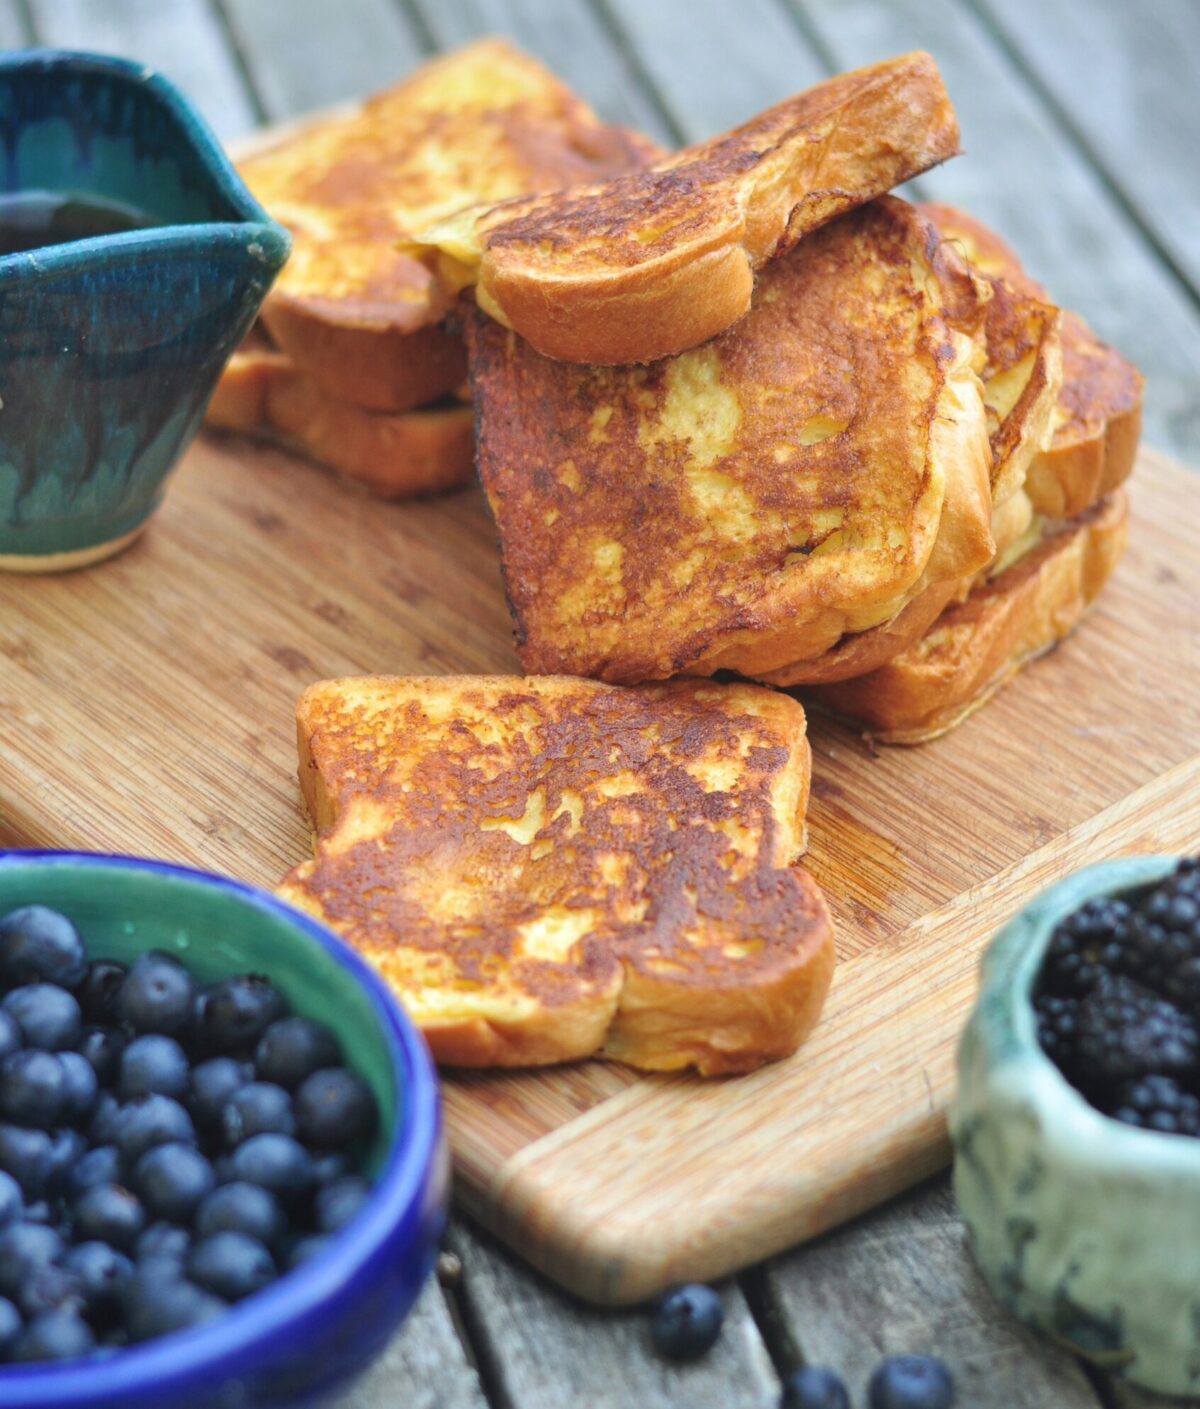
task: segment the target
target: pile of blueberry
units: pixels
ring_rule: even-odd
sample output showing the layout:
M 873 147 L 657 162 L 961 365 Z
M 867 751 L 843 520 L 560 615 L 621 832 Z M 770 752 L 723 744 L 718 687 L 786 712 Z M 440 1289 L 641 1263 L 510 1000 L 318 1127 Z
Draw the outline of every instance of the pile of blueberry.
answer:
M 379 1115 L 365 1082 L 342 1064 L 338 1042 L 322 1024 L 289 1014 L 284 999 L 266 978 L 246 974 L 201 987 L 173 956 L 149 951 L 128 967 L 102 958 L 88 962 L 81 937 L 66 916 L 32 905 L 0 919 L 0 1363 L 63 1359 L 122 1346 L 206 1322 L 309 1257 L 354 1216 L 369 1190 L 355 1169 Z
M 657 1350 L 671 1360 L 684 1361 L 696 1360 L 710 1350 L 719 1337 L 724 1317 L 723 1303 L 715 1288 L 701 1284 L 684 1284 L 662 1295 L 653 1305 L 650 1323 L 651 1338 Z M 931 1356 L 908 1354 L 888 1357 L 875 1369 L 868 1386 L 869 1409 L 952 1409 L 956 1398 L 954 1382 L 945 1364 Z M 850 1395 L 842 1378 L 829 1368 L 806 1366 L 792 1372 L 784 1382 L 779 1409 L 851 1409 Z
M 1200 1138 L 1200 856 L 1184 860 L 1165 881 L 1134 896 L 1093 898 L 1059 924 L 1050 938 L 1034 1002 L 1040 1044 L 1064 1074 L 1099 1110 L 1127 1124 L 1162 1133 Z

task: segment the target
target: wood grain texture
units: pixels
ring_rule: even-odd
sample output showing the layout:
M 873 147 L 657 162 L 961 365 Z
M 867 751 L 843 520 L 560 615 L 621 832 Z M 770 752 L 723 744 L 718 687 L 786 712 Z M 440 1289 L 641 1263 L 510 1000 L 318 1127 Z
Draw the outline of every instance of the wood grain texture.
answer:
M 379 1359 L 353 1386 L 335 1399 L 327 1409 L 394 1409 L 401 1404 L 406 1409 L 486 1409 L 486 1403 L 475 1368 L 468 1360 L 437 1280 L 430 1279 L 406 1322 Z
M 483 34 L 504 35 L 547 64 L 580 94 L 608 121 L 629 124 L 667 144 L 674 138 L 657 106 L 639 81 L 627 55 L 619 49 L 594 7 L 583 2 L 547 5 L 544 0 L 415 0 L 414 5 L 438 48 L 449 48 Z
M 763 1342 L 742 1293 L 734 1282 L 720 1286 L 726 1316 L 720 1341 L 701 1362 L 673 1366 L 652 1350 L 645 1311 L 620 1312 L 598 1309 L 565 1297 L 551 1295 L 544 1281 L 485 1236 L 460 1221 L 450 1239 L 464 1266 L 458 1297 L 493 1394 L 499 1403 L 529 1409 L 560 1409 L 567 1405 L 587 1405 L 589 1409 L 671 1409 L 686 1404 L 691 1409 L 773 1409 L 778 1400 L 778 1381 Z
M 1046 283 L 1057 301 L 1079 313 L 1142 368 L 1148 379 L 1145 425 L 1148 441 L 1192 458 L 1200 454 L 1200 318 L 1134 225 L 976 15 L 957 0 L 789 0 L 819 38 L 836 67 L 851 67 L 916 47 L 927 48 L 937 59 L 961 122 L 965 154 L 924 176 L 921 189 L 933 199 L 961 205 L 1010 240 L 1035 276 Z M 1085 18 L 1076 5 L 1067 7 L 1078 25 L 1090 23 L 1091 5 Z M 1109 93 L 1102 98 L 1125 110 Z
M 1083 24 L 1076 6 L 1039 0 L 977 0 L 992 26 L 1044 86 L 1086 153 L 1104 172 L 1188 278 L 1194 291 L 1200 292 L 1200 182 L 1197 178 L 1196 154 L 1200 144 L 1200 109 L 1194 99 L 1195 78 L 1200 68 L 1200 7 L 1191 0 L 1156 0 L 1152 5 L 1131 5 L 1122 0 L 1093 0 Z
M 964 1229 L 956 1216 L 949 1188 L 939 1180 L 819 1242 L 771 1262 L 761 1276 L 761 1291 L 770 1321 L 780 1327 L 789 1361 L 835 1366 L 845 1379 L 854 1404 L 865 1404 L 868 1378 L 883 1356 L 902 1353 L 932 1354 L 945 1361 L 956 1379 L 959 1404 L 985 1409 L 1097 1409 L 1097 1396 L 1073 1358 L 1022 1327 L 993 1300 L 971 1259 Z
M 335 6 L 321 0 L 223 0 L 231 32 L 266 115 L 275 121 L 337 104 L 393 84 L 425 57 L 420 40 L 393 0 L 339 0 Z
M 827 891 L 838 929 L 841 964 L 822 1025 L 797 1058 L 743 1079 L 706 1083 L 684 1077 L 642 1078 L 604 1065 L 448 1079 L 444 1093 L 463 1203 L 552 1275 L 592 1298 L 628 1302 L 681 1277 L 719 1275 L 824 1230 L 932 1172 L 946 1157 L 944 1122 L 957 1031 L 973 997 L 978 954 L 989 935 L 1034 891 L 1085 861 L 1127 850 L 1179 849 L 1200 843 L 1200 620 L 1200 479 L 1147 452 L 1134 479 L 1132 545 L 1104 598 L 1080 632 L 951 736 L 923 749 L 872 752 L 847 728 L 815 718 L 810 867 Z M 0 578 L 0 845 L 79 846 L 166 856 L 271 885 L 308 849 L 296 786 L 292 717 L 296 694 L 313 679 L 352 672 L 489 672 L 515 669 L 491 525 L 475 490 L 408 505 L 380 504 L 313 467 L 234 441 L 203 440 L 192 448 L 147 536 L 121 557 L 88 572 L 43 579 Z

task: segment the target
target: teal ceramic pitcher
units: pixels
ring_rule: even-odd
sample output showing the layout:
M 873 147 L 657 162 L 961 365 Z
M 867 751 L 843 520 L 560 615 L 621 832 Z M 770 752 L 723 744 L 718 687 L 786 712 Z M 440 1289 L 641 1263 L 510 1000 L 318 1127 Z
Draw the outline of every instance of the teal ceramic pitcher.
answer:
M 120 59 L 46 51 L 19 51 L 0 55 L 0 233 L 5 230 L 5 212 L 62 199 L 73 209 L 107 214 L 75 238 L 47 227 L 46 244 L 0 255 L 0 570 L 55 571 L 97 561 L 121 549 L 140 532 L 160 502 L 166 477 L 197 429 L 221 368 L 250 324 L 289 251 L 289 237 L 254 201 L 203 121 L 170 82 L 141 65 Z

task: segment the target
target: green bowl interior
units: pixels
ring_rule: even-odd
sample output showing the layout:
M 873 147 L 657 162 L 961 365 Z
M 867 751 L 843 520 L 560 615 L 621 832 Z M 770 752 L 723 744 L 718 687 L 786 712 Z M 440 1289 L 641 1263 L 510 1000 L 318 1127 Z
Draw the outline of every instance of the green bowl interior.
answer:
M 239 892 L 167 871 L 65 863 L 0 867 L 0 915 L 26 904 L 43 904 L 68 916 L 81 933 L 90 955 L 128 962 L 147 949 L 159 949 L 177 956 L 199 982 L 206 983 L 241 972 L 263 973 L 277 985 L 296 1013 L 324 1022 L 339 1038 L 347 1062 L 369 1085 L 379 1105 L 380 1123 L 366 1162 L 369 1172 L 377 1173 L 402 1121 L 401 1099 L 386 1039 L 368 992 L 324 947 L 281 914 L 259 906 Z

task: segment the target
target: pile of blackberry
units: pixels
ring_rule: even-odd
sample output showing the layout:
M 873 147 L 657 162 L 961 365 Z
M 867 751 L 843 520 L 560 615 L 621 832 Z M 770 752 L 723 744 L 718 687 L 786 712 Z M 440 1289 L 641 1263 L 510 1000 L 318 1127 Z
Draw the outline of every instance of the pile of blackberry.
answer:
M 1200 1138 L 1200 857 L 1184 859 L 1162 883 L 1126 897 L 1100 897 L 1090 900 L 1057 925 L 1048 945 L 1034 1000 L 1040 1044 L 1068 1079 L 1101 1111 L 1124 1123 L 1162 1133 Z
M 379 1113 L 364 1081 L 344 1065 L 336 1038 L 320 1023 L 290 1014 L 281 993 L 261 975 L 240 975 L 201 987 L 173 956 L 147 952 L 128 967 L 106 959 L 88 960 L 81 937 L 66 916 L 31 905 L 0 917 L 0 1364 L 52 1360 L 108 1351 L 208 1321 L 313 1255 L 356 1214 L 370 1190 L 358 1170 Z

